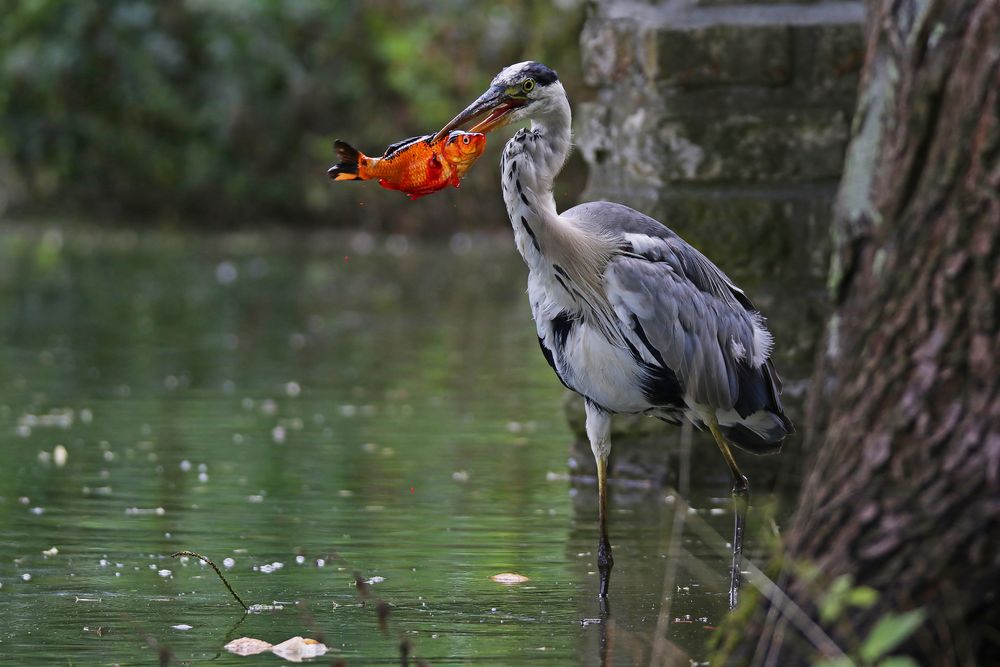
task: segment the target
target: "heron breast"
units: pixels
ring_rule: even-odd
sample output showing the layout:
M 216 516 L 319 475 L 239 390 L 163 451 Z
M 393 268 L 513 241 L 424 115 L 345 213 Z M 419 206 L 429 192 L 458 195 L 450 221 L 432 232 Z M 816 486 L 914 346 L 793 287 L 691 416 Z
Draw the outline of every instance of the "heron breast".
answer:
M 563 383 L 570 388 L 610 411 L 628 413 L 641 412 L 651 407 L 643 391 L 644 383 L 643 371 L 630 352 L 609 342 L 599 330 L 582 320 L 573 318 L 562 312 L 545 322 L 540 337 L 544 346 L 552 355 L 552 364 Z

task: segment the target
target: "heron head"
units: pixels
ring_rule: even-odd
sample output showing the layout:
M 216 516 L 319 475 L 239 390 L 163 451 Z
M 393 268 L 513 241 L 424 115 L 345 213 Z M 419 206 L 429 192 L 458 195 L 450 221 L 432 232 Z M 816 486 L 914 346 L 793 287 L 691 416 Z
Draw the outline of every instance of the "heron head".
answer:
M 453 119 L 436 135 L 435 141 L 451 131 L 486 114 L 483 119 L 472 128 L 473 132 L 486 132 L 540 113 L 566 96 L 555 71 L 543 64 L 531 60 L 506 67 L 494 78 L 486 92 Z

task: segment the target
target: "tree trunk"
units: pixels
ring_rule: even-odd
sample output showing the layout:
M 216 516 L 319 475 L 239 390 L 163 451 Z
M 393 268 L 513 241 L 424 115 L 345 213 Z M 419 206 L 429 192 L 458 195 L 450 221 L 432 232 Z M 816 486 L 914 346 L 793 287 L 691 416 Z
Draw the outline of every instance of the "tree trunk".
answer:
M 883 0 L 869 4 L 866 63 L 852 141 L 838 203 L 838 233 L 831 279 L 836 292 L 827 363 L 816 379 L 825 384 L 820 441 L 773 574 L 798 611 L 764 596 L 749 596 L 721 632 L 717 663 L 795 665 L 845 653 L 857 662 L 876 662 L 871 630 L 885 616 L 921 608 L 925 620 L 888 653 L 910 655 L 921 665 L 1000 665 L 1000 369 L 997 362 L 1000 336 L 1000 0 Z M 842 596 L 832 582 L 847 574 L 853 587 L 870 587 L 879 593 L 874 603 L 863 594 Z

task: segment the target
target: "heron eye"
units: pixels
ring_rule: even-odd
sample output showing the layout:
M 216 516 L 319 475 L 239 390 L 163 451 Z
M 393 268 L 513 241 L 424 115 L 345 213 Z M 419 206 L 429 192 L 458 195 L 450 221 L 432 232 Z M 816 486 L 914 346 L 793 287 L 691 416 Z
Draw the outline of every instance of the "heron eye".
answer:
M 535 85 L 535 81 L 530 78 L 525 80 L 522 84 L 522 91 L 526 93 L 530 93 L 534 89 Z
M 464 136 L 463 139 L 463 143 L 467 145 L 470 143 L 470 139 L 469 136 Z

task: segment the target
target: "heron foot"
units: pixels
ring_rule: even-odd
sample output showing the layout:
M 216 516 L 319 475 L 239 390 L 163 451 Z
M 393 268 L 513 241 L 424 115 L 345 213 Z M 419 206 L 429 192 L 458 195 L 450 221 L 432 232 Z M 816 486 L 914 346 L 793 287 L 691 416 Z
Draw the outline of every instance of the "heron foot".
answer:
M 734 481 L 734 485 L 731 492 L 734 497 L 739 497 L 745 499 L 749 498 L 749 493 L 750 491 L 748 479 L 744 474 L 736 474 Z

